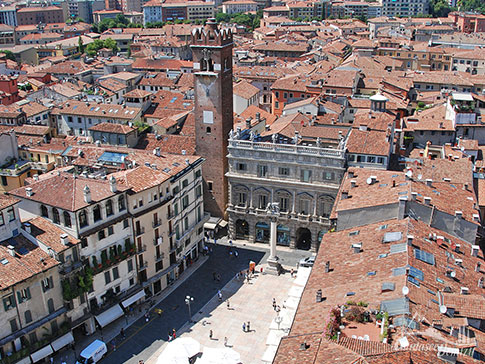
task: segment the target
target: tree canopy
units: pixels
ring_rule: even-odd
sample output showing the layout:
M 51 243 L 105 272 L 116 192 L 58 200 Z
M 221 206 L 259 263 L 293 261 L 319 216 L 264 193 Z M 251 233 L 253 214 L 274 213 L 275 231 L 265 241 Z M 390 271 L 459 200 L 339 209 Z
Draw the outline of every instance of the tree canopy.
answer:
M 86 53 L 90 56 L 95 56 L 100 49 L 104 48 L 108 48 L 112 50 L 115 53 L 119 51 L 119 49 L 116 43 L 117 42 L 110 38 L 103 40 L 105 41 L 98 39 L 86 46 Z

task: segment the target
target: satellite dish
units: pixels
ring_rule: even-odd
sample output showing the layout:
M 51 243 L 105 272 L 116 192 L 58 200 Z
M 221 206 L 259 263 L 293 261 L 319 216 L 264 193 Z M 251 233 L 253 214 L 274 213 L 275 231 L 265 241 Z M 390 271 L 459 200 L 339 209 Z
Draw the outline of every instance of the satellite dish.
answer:
M 402 290 L 402 294 L 405 296 L 409 294 L 409 288 L 407 286 L 403 286 Z
M 372 178 L 368 177 L 366 181 L 367 184 L 370 185 L 372 184 Z
M 423 174 L 420 174 L 417 176 L 418 180 L 421 180 L 423 176 L 421 175 Z
M 441 314 L 446 314 L 447 310 L 447 307 L 445 305 L 441 305 L 439 308 Z
M 411 178 L 412 178 L 413 174 L 412 170 L 408 170 L 406 173 L 406 177 Z

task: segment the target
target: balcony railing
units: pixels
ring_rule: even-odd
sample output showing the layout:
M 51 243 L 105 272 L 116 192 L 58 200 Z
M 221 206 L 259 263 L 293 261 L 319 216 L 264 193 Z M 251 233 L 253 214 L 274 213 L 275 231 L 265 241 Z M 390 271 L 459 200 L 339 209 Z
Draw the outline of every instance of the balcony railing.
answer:
M 158 220 L 154 220 L 152 223 L 152 227 L 155 228 L 161 225 L 162 222 L 161 219 L 156 219 Z
M 143 261 L 140 265 L 139 269 L 142 270 L 146 269 L 148 267 L 148 263 L 147 261 Z
M 140 227 L 140 228 L 135 230 L 135 232 L 136 236 L 137 236 L 141 235 L 145 233 L 145 229 L 144 227 Z
M 160 254 L 155 254 L 154 259 L 155 257 L 155 262 L 157 262 L 163 259 L 164 259 L 165 255 L 163 252 Z
M 137 253 L 139 254 L 145 252 L 147 248 L 148 247 L 144 244 L 142 245 L 138 245 L 138 249 Z
M 167 220 L 169 220 L 173 219 L 175 215 L 173 211 L 169 211 L 171 212 L 167 213 Z

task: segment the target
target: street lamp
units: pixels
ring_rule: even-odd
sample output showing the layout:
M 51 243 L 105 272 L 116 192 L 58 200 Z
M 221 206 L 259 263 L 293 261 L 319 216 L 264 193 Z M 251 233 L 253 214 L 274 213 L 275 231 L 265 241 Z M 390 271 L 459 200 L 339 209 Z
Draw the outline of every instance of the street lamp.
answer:
M 188 295 L 187 295 L 185 299 L 185 303 L 187 304 L 189 313 L 189 322 L 192 322 L 191 315 L 192 317 L 191 312 L 191 302 L 193 302 L 194 298 Z

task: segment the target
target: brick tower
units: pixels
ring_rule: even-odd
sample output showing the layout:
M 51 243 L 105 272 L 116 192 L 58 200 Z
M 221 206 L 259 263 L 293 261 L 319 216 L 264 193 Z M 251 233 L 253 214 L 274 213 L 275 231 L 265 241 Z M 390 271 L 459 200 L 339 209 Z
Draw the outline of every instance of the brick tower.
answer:
M 204 194 L 204 207 L 212 216 L 223 217 L 227 203 L 228 195 L 228 186 L 225 174 L 228 169 L 227 155 L 228 135 L 233 126 L 233 98 L 232 75 L 232 59 L 233 37 L 230 29 L 220 29 L 214 18 L 209 18 L 204 27 L 192 30 L 191 47 L 193 53 L 195 81 L 195 113 L 196 153 L 206 159 L 203 170 Z

